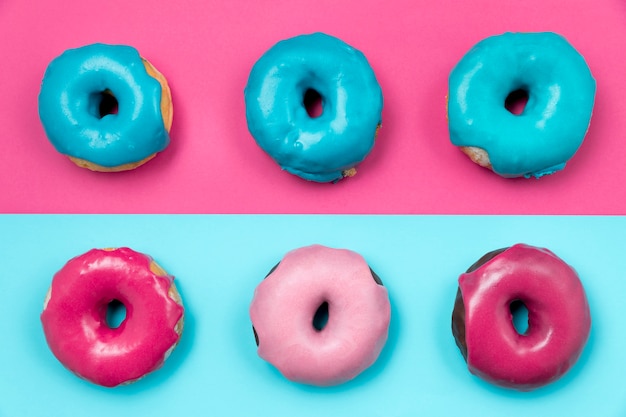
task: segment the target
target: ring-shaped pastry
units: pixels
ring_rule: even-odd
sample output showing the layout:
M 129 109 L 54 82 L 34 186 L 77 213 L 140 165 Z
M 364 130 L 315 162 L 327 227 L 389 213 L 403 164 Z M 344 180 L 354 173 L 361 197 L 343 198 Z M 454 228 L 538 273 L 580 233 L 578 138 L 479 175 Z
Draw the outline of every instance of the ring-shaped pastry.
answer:
M 590 310 L 583 286 L 575 270 L 549 250 L 522 244 L 517 244 L 512 247 L 491 252 L 484 256 L 460 276 L 457 295 L 452 317 L 452 330 L 457 344 L 466 360 L 469 371 L 489 382 L 503 387 L 526 391 L 546 385 L 560 378 L 576 363 L 582 352 L 590 334 L 591 322 Z M 520 332 L 514 323 L 512 310 L 517 303 L 528 311 L 527 328 Z
M 503 177 L 539 177 L 561 170 L 582 144 L 589 126 L 595 99 L 596 83 L 585 60 L 564 37 L 550 32 L 540 33 L 509 33 L 484 39 L 473 47 L 452 70 L 449 79 L 448 119 L 451 142 L 462 149 L 475 162 L 492 170 Z M 527 102 L 521 114 L 515 115 L 504 106 L 508 96 L 517 92 L 527 95 Z
M 59 152 L 67 156 L 79 166 L 93 170 L 105 172 L 130 170 L 146 162 L 169 145 L 169 133 L 173 116 L 170 90 L 165 78 L 132 47 L 123 45 L 94 44 L 68 50 L 51 62 L 45 72 L 39 96 L 39 115 L 48 139 Z M 103 110 L 107 102 L 113 103 L 112 108 Z
M 320 386 L 336 385 L 351 380 L 374 363 L 386 343 L 391 313 L 388 293 L 381 281 L 360 255 L 350 250 L 329 248 L 321 245 L 313 245 L 290 251 L 257 287 L 250 308 L 250 315 L 258 347 L 258 355 L 276 367 L 287 379 L 297 382 Z
M 355 166 L 369 154 L 374 144 L 381 121 L 383 101 L 382 92 L 371 67 L 363 54 L 337 38 L 321 33 L 302 35 L 279 42 L 266 52 L 253 66 L 245 90 L 246 113 L 248 128 L 258 145 L 278 163 L 284 170 L 308 180 L 319 182 L 335 182 L 356 172 Z M 305 103 L 307 94 L 320 95 L 322 111 L 318 117 L 309 116 Z
M 93 249 L 68 261 L 55 275 L 45 300 L 41 319 L 47 343 L 55 357 L 67 368 L 79 376 L 98 385 L 109 387 L 130 383 L 161 367 L 178 342 L 183 329 L 183 319 L 184 311 L 181 299 L 172 278 L 151 257 L 128 248 L 111 249 Z M 107 321 L 107 312 L 112 302 L 122 303 L 126 310 L 125 318 L 116 328 Z

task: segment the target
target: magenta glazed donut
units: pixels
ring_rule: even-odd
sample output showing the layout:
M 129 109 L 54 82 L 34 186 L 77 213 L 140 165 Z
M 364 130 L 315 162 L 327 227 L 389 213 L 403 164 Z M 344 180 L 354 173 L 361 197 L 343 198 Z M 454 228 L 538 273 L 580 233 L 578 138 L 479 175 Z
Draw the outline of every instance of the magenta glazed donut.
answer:
M 334 249 L 319 245 L 314 245 L 296 249 L 286 254 L 281 261 L 256 288 L 250 308 L 250 314 L 257 343 L 259 356 L 273 365 L 288 379 L 296 382 L 320 386 L 338 385 L 354 378 L 376 361 L 387 340 L 390 317 L 390 305 L 387 291 L 378 277 L 359 254 L 345 249 Z
M 526 391 L 546 385 L 562 377 L 578 360 L 589 337 L 591 323 L 590 312 L 584 289 L 575 270 L 549 250 L 522 244 L 517 244 L 509 248 L 493 251 L 484 256 L 460 276 L 457 295 L 452 317 L 452 330 L 457 344 L 466 361 L 470 372 L 489 382 L 503 387 Z M 511 304 L 523 303 L 528 312 L 528 326 L 524 333 L 520 334 L 513 323 Z
M 160 367 L 177 344 L 183 329 L 183 308 L 180 296 L 173 282 L 173 277 L 167 274 L 151 257 L 128 248 L 112 249 L 94 249 L 72 259 L 55 275 L 45 300 L 41 319 L 46 339 L 51 351 L 64 366 L 82 378 L 99 385 L 110 387 L 133 382 Z M 111 302 L 122 303 L 126 310 L 126 318 L 116 327 L 112 327 L 107 320 L 107 311 Z

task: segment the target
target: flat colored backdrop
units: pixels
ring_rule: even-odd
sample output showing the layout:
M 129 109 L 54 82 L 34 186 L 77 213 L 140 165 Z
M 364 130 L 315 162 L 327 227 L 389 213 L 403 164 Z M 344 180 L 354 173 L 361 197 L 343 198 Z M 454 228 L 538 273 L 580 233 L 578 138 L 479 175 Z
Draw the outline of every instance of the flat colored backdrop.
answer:
M 97 1 L 0 1 L 1 117 L 3 130 L 0 159 L 0 212 L 79 213 L 285 213 L 626 214 L 626 116 L 624 50 L 626 35 L 626 3 L 622 0 L 479 0 L 467 1 L 383 0 L 249 1 L 239 0 L 127 1 L 123 0 Z M 587 140 L 563 172 L 538 180 L 505 180 L 473 164 L 449 143 L 445 111 L 448 72 L 470 47 L 483 38 L 507 31 L 553 31 L 563 34 L 585 56 L 597 81 L 597 100 Z M 272 45 L 282 39 L 319 30 L 336 36 L 366 53 L 384 92 L 383 126 L 373 152 L 361 166 L 357 176 L 333 185 L 308 183 L 281 171 L 256 145 L 246 128 L 243 92 L 251 66 Z M 168 78 L 174 98 L 174 118 L 171 147 L 145 166 L 124 174 L 100 174 L 81 170 L 55 151 L 46 139 L 37 114 L 37 94 L 47 64 L 66 49 L 96 42 L 132 44 Z
M 485 417 L 520 416 L 619 417 L 626 415 L 626 398 L 623 319 L 626 263 L 622 248 L 626 225 L 625 217 L 389 216 L 32 216 L 0 216 L 3 300 L 0 304 L 0 417 L 49 416 L 131 417 L 145 415 L 155 417 L 211 415 L 215 416 L 336 417 L 344 416 L 381 417 L 450 416 Z M 449 328 L 459 275 L 486 252 L 520 242 L 549 248 L 578 271 L 588 297 L 593 322 L 590 339 L 579 361 L 565 377 L 553 384 L 526 394 L 494 387 L 469 374 Z M 389 340 L 376 364 L 352 381 L 333 388 L 315 388 L 289 382 L 257 355 L 248 309 L 255 287 L 288 250 L 315 243 L 351 249 L 362 254 L 389 290 L 392 312 Z M 185 329 L 179 345 L 161 369 L 134 384 L 113 389 L 102 388 L 83 381 L 65 369 L 48 350 L 39 319 L 45 295 L 53 275 L 71 258 L 92 248 L 124 245 L 149 254 L 175 278 L 186 307 Z

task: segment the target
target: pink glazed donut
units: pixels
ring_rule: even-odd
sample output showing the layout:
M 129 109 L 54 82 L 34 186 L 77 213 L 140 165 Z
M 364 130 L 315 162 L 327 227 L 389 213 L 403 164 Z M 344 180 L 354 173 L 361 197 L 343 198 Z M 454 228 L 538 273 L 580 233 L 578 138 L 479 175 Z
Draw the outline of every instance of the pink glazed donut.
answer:
M 336 385 L 351 380 L 375 362 L 387 340 L 390 317 L 390 305 L 387 291 L 378 277 L 359 254 L 345 249 L 334 249 L 319 245 L 314 245 L 291 250 L 256 288 L 250 308 L 250 314 L 257 343 L 259 356 L 273 365 L 288 379 L 295 382 L 320 386 Z
M 566 373 L 579 358 L 589 336 L 591 323 L 590 312 L 584 289 L 575 270 L 568 265 L 549 250 L 517 243 L 512 247 L 491 252 L 484 256 L 460 276 L 458 290 L 452 318 L 452 330 L 458 346 L 466 360 L 470 372 L 489 382 L 503 387 L 526 391 L 546 385 L 558 379 Z M 513 322 L 512 304 L 522 302 L 528 312 L 528 328 L 522 335 L 517 331 Z
M 51 351 L 64 366 L 79 376 L 98 385 L 110 387 L 133 382 L 160 367 L 177 344 L 182 333 L 184 312 L 181 300 L 171 277 L 147 255 L 136 252 L 128 248 L 113 249 L 93 249 L 84 254 L 70 260 L 54 277 L 44 303 L 44 309 L 41 318 L 46 339 Z M 106 319 L 110 302 L 119 301 L 126 309 L 126 316 L 118 327 L 112 328 Z

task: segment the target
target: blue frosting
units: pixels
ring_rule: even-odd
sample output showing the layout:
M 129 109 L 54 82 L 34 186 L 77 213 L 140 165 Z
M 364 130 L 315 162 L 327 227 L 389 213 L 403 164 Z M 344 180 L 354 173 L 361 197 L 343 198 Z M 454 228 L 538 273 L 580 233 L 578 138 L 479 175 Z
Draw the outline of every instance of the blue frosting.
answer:
M 59 152 L 106 167 L 112 167 L 139 161 L 164 149 L 169 143 L 169 135 L 165 128 L 161 112 L 161 84 L 148 74 L 137 50 L 129 46 L 94 44 L 64 52 L 50 63 L 45 73 L 39 97 L 39 115 L 48 138 Z M 100 117 L 98 109 L 103 92 L 110 92 L 118 101 L 118 112 Z
M 450 138 L 454 145 L 465 147 L 476 147 L 484 149 L 489 155 L 493 171 L 504 177 L 534 176 L 539 177 L 563 169 L 566 163 L 580 147 L 588 129 L 595 99 L 596 83 L 583 57 L 560 34 L 547 33 L 507 33 L 485 39 L 473 47 L 453 69 L 449 78 L 449 91 L 448 114 Z M 514 115 L 505 108 L 504 104 L 508 95 L 517 90 L 528 92 L 528 101 L 521 115 Z
M 320 182 L 329 182 L 342 179 L 343 171 L 353 167 L 364 159 L 373 147 L 377 129 L 380 124 L 383 103 L 382 92 L 374 73 L 363 54 L 337 38 L 320 33 L 295 37 L 279 42 L 265 53 L 252 68 L 245 91 L 246 113 L 248 129 L 260 147 L 274 159 L 282 168 L 305 179 Z M 322 99 L 322 114 L 318 117 L 309 116 L 304 104 L 304 94 L 311 89 L 320 94 Z

